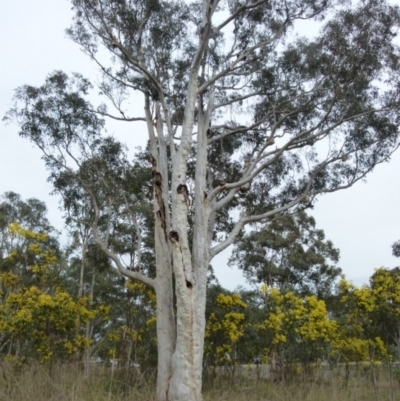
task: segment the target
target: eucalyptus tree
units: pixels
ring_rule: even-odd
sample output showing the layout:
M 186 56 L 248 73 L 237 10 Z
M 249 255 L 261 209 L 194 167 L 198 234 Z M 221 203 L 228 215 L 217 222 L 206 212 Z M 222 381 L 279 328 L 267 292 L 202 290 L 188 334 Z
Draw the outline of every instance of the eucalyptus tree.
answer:
M 205 322 L 207 271 L 211 259 L 230 246 L 246 226 L 265 221 L 282 212 L 301 210 L 311 205 L 319 195 L 347 188 L 365 177 L 378 164 L 388 160 L 399 144 L 398 127 L 399 111 L 399 53 L 394 41 L 400 20 L 399 9 L 383 0 L 363 0 L 356 4 L 332 0 L 207 0 L 190 2 L 153 0 L 72 0 L 75 16 L 69 35 L 100 67 L 103 75 L 101 90 L 115 108 L 114 113 L 102 105 L 95 109 L 84 99 L 89 83 L 77 75 L 72 81 L 60 73 L 50 76 L 43 87 L 22 86 L 16 93 L 17 104 L 7 117 L 19 119 L 22 135 L 31 139 L 43 150 L 46 162 L 52 171 L 59 170 L 78 178 L 77 182 L 94 209 L 88 221 L 99 245 L 123 273 L 154 288 L 157 296 L 158 369 L 157 400 L 200 400 Z M 98 137 L 104 123 L 98 114 L 138 124 L 137 135 L 146 127 L 152 168 L 155 274 L 149 276 L 138 264 L 141 214 L 134 210 L 141 202 L 126 193 L 128 165 L 123 159 L 115 141 Z M 129 267 L 109 237 L 110 229 L 124 216 L 136 215 L 136 238 L 131 247 L 136 255 Z M 298 20 L 317 20 L 321 25 L 320 33 L 311 41 L 294 36 Z M 138 94 L 144 99 L 142 105 L 129 109 L 129 101 Z M 114 167 L 106 175 L 101 163 L 108 163 Z M 66 164 L 77 161 L 79 174 Z
M 242 269 L 250 283 L 264 283 L 270 286 L 277 287 L 281 292 L 294 291 L 304 296 L 313 294 L 325 299 L 330 296 L 335 279 L 341 275 L 341 269 L 335 265 L 339 259 L 339 250 L 335 248 L 331 241 L 326 240 L 323 230 L 317 229 L 315 219 L 302 211 L 293 215 L 285 213 L 276 216 L 267 223 L 260 224 L 250 232 L 246 233 L 236 241 L 235 248 L 229 263 Z
M 22 200 L 20 195 L 14 192 L 6 192 L 0 196 L 0 228 L 1 232 L 6 229 L 9 224 L 17 222 L 25 228 L 29 230 L 44 233 L 54 232 L 54 228 L 51 226 L 47 216 L 47 208 L 45 203 L 35 198 L 26 199 L 26 201 Z

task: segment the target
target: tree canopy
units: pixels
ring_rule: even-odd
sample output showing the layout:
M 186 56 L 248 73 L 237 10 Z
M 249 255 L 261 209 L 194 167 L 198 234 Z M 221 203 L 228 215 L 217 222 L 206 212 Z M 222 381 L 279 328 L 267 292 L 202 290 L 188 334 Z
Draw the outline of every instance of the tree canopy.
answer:
M 265 225 L 257 228 L 239 238 L 236 242 L 233 254 L 230 260 L 230 264 L 235 265 L 242 269 L 250 282 L 260 284 L 264 283 L 270 286 L 275 286 L 283 291 L 293 290 L 305 295 L 317 294 L 323 298 L 331 293 L 334 280 L 341 274 L 341 269 L 335 266 L 339 258 L 339 250 L 334 247 L 331 241 L 325 241 L 324 231 L 315 229 L 315 220 L 303 211 L 294 215 L 288 214 L 281 214 Z M 330 259 L 334 264 L 330 266 L 329 261 Z

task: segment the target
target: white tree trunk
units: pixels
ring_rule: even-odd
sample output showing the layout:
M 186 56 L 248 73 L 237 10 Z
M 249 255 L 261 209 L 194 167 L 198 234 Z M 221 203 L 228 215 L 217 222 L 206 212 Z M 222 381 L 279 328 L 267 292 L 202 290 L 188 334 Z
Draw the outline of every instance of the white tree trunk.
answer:
M 209 254 L 209 227 L 208 223 L 211 212 L 206 193 L 207 157 L 207 147 L 206 128 L 209 122 L 209 111 L 204 115 L 203 110 L 199 110 L 196 169 L 195 178 L 195 215 L 193 231 L 193 244 L 191 253 L 188 235 L 188 211 L 190 199 L 185 181 L 188 157 L 191 144 L 195 99 L 189 95 L 186 110 L 181 143 L 177 158 L 173 162 L 173 168 L 171 188 L 172 202 L 172 230 L 168 236 L 172 245 L 177 314 L 176 345 L 172 360 L 172 371 L 171 386 L 169 392 L 169 401 L 201 401 L 203 351 L 204 347 L 205 315 L 207 272 L 210 259 Z M 192 87 L 189 93 L 197 91 Z M 209 104 L 209 110 L 213 107 Z
M 207 273 L 210 256 L 210 230 L 209 223 L 211 212 L 206 193 L 207 161 L 207 131 L 213 106 L 213 93 L 211 89 L 207 111 L 203 111 L 203 104 L 198 105 L 197 144 L 195 182 L 195 215 L 193 231 L 194 235 L 191 253 L 188 231 L 188 215 L 191 198 L 187 185 L 187 166 L 192 145 L 193 128 L 195 121 L 196 103 L 198 99 L 198 76 L 205 42 L 202 38 L 191 68 L 180 143 L 177 152 L 174 144 L 170 143 L 172 169 L 171 186 L 167 186 L 168 166 L 166 144 L 163 131 L 163 118 L 158 104 L 156 108 L 156 119 L 157 141 L 151 119 L 148 98 L 146 102 L 146 117 L 154 168 L 161 173 L 157 187 L 154 181 L 156 228 L 155 233 L 156 243 L 157 282 L 156 286 L 157 296 L 157 337 L 159 343 L 157 393 L 157 401 L 201 401 L 203 352 L 204 344 Z M 174 318 L 167 312 L 172 311 L 172 307 L 166 311 L 160 309 L 169 305 L 169 294 L 167 288 L 172 290 L 172 275 L 168 264 L 171 253 L 175 283 L 176 309 L 176 331 L 171 329 L 171 325 L 175 325 Z M 204 0 L 203 26 L 209 35 L 210 26 L 208 22 L 209 4 Z M 172 359 L 167 358 L 173 348 Z M 169 138 L 172 142 L 174 135 L 170 133 Z M 174 333 L 175 337 L 173 342 L 170 336 Z
M 173 307 L 173 294 L 172 271 L 169 254 L 165 238 L 157 238 L 165 234 L 160 229 L 156 229 L 156 253 L 157 275 L 156 285 L 157 309 L 156 313 L 157 319 L 157 343 L 158 351 L 157 384 L 156 397 L 157 401 L 167 401 L 169 398 L 169 390 L 172 373 L 172 357 L 175 347 L 176 332 L 175 331 L 175 323 Z

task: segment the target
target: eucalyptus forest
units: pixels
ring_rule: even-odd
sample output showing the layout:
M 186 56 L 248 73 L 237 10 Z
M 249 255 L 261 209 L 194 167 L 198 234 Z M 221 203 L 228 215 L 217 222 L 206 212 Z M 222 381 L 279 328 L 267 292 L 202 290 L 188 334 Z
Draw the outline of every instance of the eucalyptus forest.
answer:
M 339 252 L 309 213 L 320 196 L 344 190 L 365 179 L 377 165 L 387 162 L 400 145 L 400 51 L 395 39 L 400 25 L 400 8 L 384 0 L 212 0 L 194 1 L 132 0 L 71 0 L 74 18 L 66 33 L 99 68 L 101 80 L 61 71 L 50 72 L 41 86 L 23 84 L 15 90 L 14 104 L 2 120 L 17 125 L 20 135 L 40 150 L 54 194 L 60 196 L 68 242 L 60 245 L 57 232 L 47 219 L 46 205 L 38 199 L 23 199 L 17 193 L 5 192 L 0 201 L 0 359 L 16 368 L 36 361 L 50 368 L 58 364 L 78 366 L 87 378 L 94 374 L 96 363 L 133 374 L 154 371 L 152 398 L 158 401 L 201 401 L 204 380 L 216 380 L 222 371 L 234 377 L 238 366 L 269 364 L 273 382 L 283 382 L 299 371 L 304 377 L 321 363 L 346 365 L 357 363 L 369 363 L 374 384 L 379 381 L 374 368 L 378 362 L 387 363 L 392 382 L 391 361 L 400 360 L 400 269 L 377 268 L 368 285 L 357 287 L 344 277 L 339 266 Z M 249 287 L 229 291 L 220 285 L 213 272 L 213 257 L 232 247 L 229 263 L 243 271 Z M 147 147 L 134 150 L 107 133 L 106 123 L 110 118 L 130 124 L 135 135 L 146 135 Z M 313 38 L 302 37 L 304 22 L 317 25 L 319 33 Z M 398 242 L 393 245 L 393 256 L 400 256 Z M 2 364 L 3 382 L 10 383 Z

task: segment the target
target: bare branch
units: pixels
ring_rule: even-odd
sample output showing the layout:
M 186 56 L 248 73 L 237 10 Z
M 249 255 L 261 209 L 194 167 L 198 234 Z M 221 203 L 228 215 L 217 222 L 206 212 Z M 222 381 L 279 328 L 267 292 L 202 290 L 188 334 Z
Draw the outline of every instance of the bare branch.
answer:
M 247 5 L 243 5 L 239 7 L 238 8 L 232 15 L 219 25 L 216 28 L 217 31 L 219 31 L 227 25 L 232 21 L 234 20 L 243 12 L 250 9 L 255 8 L 264 3 L 264 2 L 265 1 L 261 0 L 260 1 Z
M 226 240 L 211 248 L 210 251 L 210 257 L 212 258 L 221 252 L 232 244 L 244 226 L 249 223 L 259 221 L 267 218 L 275 214 L 286 211 L 300 202 L 304 196 L 304 193 L 302 195 L 286 205 L 276 209 L 272 211 L 267 212 L 263 214 L 243 217 L 238 221 Z
M 262 94 L 264 92 L 260 91 L 258 91 L 256 92 L 250 93 L 246 95 L 236 97 L 229 100 L 225 102 L 220 103 L 214 106 L 214 110 L 230 105 L 234 103 L 242 101 Z
M 97 110 L 90 110 L 93 112 L 97 114 L 111 118 L 115 120 L 129 122 L 141 121 L 146 122 L 146 118 L 144 117 L 117 117 L 112 115 L 108 113 Z
M 102 250 L 115 264 L 120 272 L 124 275 L 131 278 L 138 280 L 147 285 L 155 289 L 156 280 L 149 277 L 139 272 L 130 270 L 125 268 L 116 254 L 115 254 L 106 246 L 102 240 L 97 227 L 95 223 L 92 227 L 94 236 L 96 241 Z

